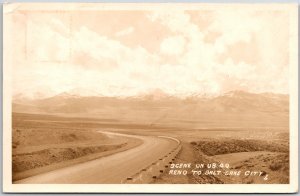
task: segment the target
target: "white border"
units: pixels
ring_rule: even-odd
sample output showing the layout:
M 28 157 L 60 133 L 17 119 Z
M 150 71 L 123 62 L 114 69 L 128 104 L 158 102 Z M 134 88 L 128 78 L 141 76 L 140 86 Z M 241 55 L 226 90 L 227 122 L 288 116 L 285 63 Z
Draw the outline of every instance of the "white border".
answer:
M 3 43 L 4 49 L 3 62 L 3 191 L 6 192 L 70 192 L 83 192 L 90 193 L 94 192 L 109 193 L 142 193 L 216 193 L 276 193 L 290 193 L 298 191 L 298 9 L 297 4 L 231 4 L 183 3 L 174 3 L 170 4 L 156 3 L 116 3 L 112 4 L 108 3 L 39 3 L 17 3 L 4 5 L 3 18 L 4 29 L 3 32 Z M 206 184 L 171 184 L 150 184 L 144 185 L 122 184 L 62 184 L 58 185 L 48 184 L 12 184 L 11 149 L 11 84 L 12 75 L 11 64 L 13 56 L 13 51 L 9 49 L 11 45 L 10 43 L 12 39 L 11 32 L 13 32 L 12 26 L 9 22 L 13 12 L 16 10 L 28 10 L 33 11 L 48 10 L 46 11 L 57 10 L 65 11 L 72 10 L 162 10 L 166 9 L 171 10 L 181 9 L 206 10 L 225 9 L 235 7 L 240 8 L 241 5 L 244 9 L 271 10 L 287 10 L 290 14 L 290 43 L 289 47 L 290 57 L 290 81 L 289 85 L 290 89 L 290 184 L 286 185 L 278 184 L 263 185 L 251 184 L 232 184 L 220 185 L 214 184 L 210 185 Z

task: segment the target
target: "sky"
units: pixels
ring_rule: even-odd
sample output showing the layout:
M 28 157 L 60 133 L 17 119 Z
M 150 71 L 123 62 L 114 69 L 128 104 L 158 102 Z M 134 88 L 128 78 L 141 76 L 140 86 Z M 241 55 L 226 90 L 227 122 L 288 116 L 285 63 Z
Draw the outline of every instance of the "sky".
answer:
M 241 90 L 256 93 L 266 92 L 281 93 L 288 93 L 289 41 L 289 13 L 285 11 L 277 11 L 248 9 L 246 10 L 233 8 L 222 10 L 155 10 L 133 11 L 127 10 L 99 11 L 13 11 L 13 29 L 16 34 L 13 41 L 14 58 L 13 65 L 13 91 L 14 95 L 22 93 L 31 96 L 48 97 L 64 92 L 73 92 L 84 95 L 93 94 L 104 96 L 134 96 L 154 92 L 158 90 L 174 96 L 207 95 L 218 95 L 230 91 Z

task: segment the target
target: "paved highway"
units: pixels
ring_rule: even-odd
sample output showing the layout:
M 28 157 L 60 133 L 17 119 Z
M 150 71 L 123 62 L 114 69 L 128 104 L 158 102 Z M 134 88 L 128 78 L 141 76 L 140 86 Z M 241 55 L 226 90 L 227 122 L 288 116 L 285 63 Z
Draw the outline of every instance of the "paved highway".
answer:
M 178 144 L 175 139 L 161 137 L 147 136 L 125 135 L 127 134 L 112 133 L 104 132 L 112 137 L 116 136 L 131 137 L 137 138 L 143 140 L 142 144 L 134 148 L 121 152 L 105 157 L 67 167 L 41 174 L 27 178 L 14 182 L 15 183 L 40 184 L 44 183 L 47 184 L 116 184 L 120 183 L 128 177 L 133 175 L 164 156 L 171 150 L 175 148 Z

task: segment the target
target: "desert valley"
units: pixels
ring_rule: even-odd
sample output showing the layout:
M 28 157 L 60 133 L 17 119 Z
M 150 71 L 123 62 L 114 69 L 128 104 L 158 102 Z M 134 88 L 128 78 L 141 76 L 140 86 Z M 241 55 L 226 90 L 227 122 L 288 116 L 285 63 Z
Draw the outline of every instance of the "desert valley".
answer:
M 173 183 L 177 184 L 214 183 L 226 184 L 237 183 L 259 184 L 272 183 L 289 184 L 289 95 L 266 93 L 255 94 L 243 91 L 233 91 L 217 96 L 192 95 L 184 98 L 171 96 L 160 90 L 156 90 L 148 94 L 132 97 L 107 97 L 91 94 L 82 95 L 70 92 L 62 93 L 52 97 L 42 98 L 26 98 L 20 94 L 14 97 L 13 103 L 12 166 L 14 183 L 26 183 L 26 179 L 60 170 L 77 165 L 81 165 L 106 158 L 117 156 L 138 150 L 143 153 L 137 154 L 131 158 L 137 160 L 136 167 L 144 168 L 151 157 L 157 156 L 157 160 L 170 149 L 175 149 L 176 155 L 171 161 L 165 164 L 166 168 L 153 178 L 142 183 Z M 261 177 L 253 176 L 205 175 L 192 175 L 190 170 L 188 175 L 170 175 L 170 164 L 193 163 L 219 163 L 228 164 L 231 171 L 261 171 Z M 157 137 L 169 137 L 179 141 L 181 148 L 176 151 L 175 142 L 167 142 Z M 122 160 L 116 160 L 111 164 L 118 163 L 122 168 Z M 75 183 L 66 179 L 63 183 Z M 118 178 L 112 178 L 112 182 Z

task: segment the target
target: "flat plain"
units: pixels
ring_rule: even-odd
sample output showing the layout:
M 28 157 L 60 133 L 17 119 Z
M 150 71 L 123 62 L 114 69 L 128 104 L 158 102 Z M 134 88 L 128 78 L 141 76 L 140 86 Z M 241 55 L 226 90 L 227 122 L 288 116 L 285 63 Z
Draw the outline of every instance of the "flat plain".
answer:
M 145 142 L 142 138 L 125 137 L 121 134 L 126 134 L 147 137 L 168 136 L 180 140 L 182 149 L 173 163 L 191 163 L 196 164 L 221 163 L 230 165 L 230 170 L 252 171 L 263 171 L 262 177 L 252 176 L 198 175 L 187 175 L 169 175 L 170 168 L 150 183 L 187 183 L 191 184 L 198 183 L 246 183 L 250 184 L 255 183 L 289 183 L 289 137 L 288 130 L 281 127 L 241 128 L 215 128 L 211 127 L 203 129 L 183 128 L 176 128 L 168 126 L 141 123 L 137 124 L 109 119 L 86 118 L 36 114 L 13 113 L 13 130 L 12 155 L 13 181 L 19 183 L 29 178 L 45 173 L 80 164 L 89 162 L 137 148 Z M 120 167 L 122 167 L 122 160 L 118 160 Z M 267 175 L 268 181 L 262 178 Z M 116 135 L 111 135 L 107 133 L 116 133 Z M 164 145 L 166 149 L 171 148 Z M 84 183 L 83 179 L 79 182 Z M 151 147 L 149 151 L 151 155 Z

